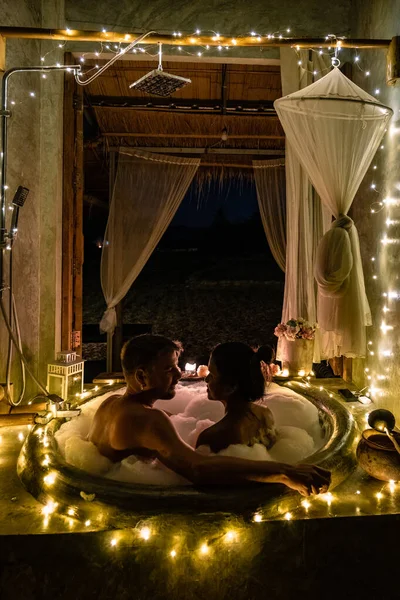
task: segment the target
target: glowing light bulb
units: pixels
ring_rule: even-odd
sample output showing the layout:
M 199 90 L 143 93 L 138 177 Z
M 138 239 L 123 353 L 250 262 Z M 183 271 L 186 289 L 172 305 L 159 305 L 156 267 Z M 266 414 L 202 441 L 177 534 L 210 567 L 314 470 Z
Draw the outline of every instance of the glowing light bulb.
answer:
M 298 375 L 301 377 L 304 377 L 305 375 L 305 371 L 306 370 L 302 369 L 298 371 Z
M 301 503 L 303 507 L 307 510 L 309 509 L 311 505 L 309 501 L 305 500 L 304 499 Z
M 253 518 L 254 522 L 262 522 L 263 519 L 261 514 L 257 513 L 256 513 Z
M 32 91 L 28 94 L 32 97 L 35 97 L 36 93 L 35 95 L 35 92 Z
M 170 553 L 170 556 L 173 558 L 175 558 L 177 554 L 178 553 L 174 550 L 173 549 Z
M 378 89 L 375 89 L 375 94 L 377 94 L 377 96 L 380 92 L 380 89 L 376 88 Z
M 140 531 L 139 533 L 141 538 L 145 540 L 148 540 L 151 536 L 151 530 L 147 527 L 143 527 Z
M 371 189 L 376 189 L 376 185 L 377 184 L 373 183 L 370 185 Z
M 205 555 L 209 553 L 209 548 L 207 544 L 205 542 L 200 548 L 200 553 L 203 555 Z
M 291 29 L 289 28 L 287 28 L 286 32 L 287 30 L 287 33 L 290 33 Z
M 116 538 L 113 538 L 110 543 L 111 545 L 111 546 L 115 547 L 117 545 L 117 541 Z
M 355 493 L 358 495 L 362 494 L 361 493 L 360 490 L 357 490 Z
M 285 520 L 290 521 L 292 518 L 292 514 L 290 512 L 286 512 L 288 513 L 285 513 L 284 518 Z
M 42 508 L 42 514 L 46 516 L 47 516 L 55 512 L 56 508 L 58 505 L 59 504 L 51 500 L 49 500 L 46 505 Z
M 355 62 L 357 62 L 359 61 L 359 56 L 355 56 L 355 60 L 354 58 Z
M 370 75 L 370 71 L 366 71 L 365 74 L 365 76 L 369 76 Z
M 329 492 L 326 493 L 321 495 L 321 498 L 326 501 L 327 505 L 330 506 L 333 500 L 333 495 Z
M 18 435 L 18 439 L 21 441 L 25 440 L 24 439 L 24 436 L 22 432 L 21 431 Z
M 226 533 L 225 538 L 227 542 L 231 542 L 235 540 L 237 536 L 235 531 L 231 530 Z
M 68 508 L 68 513 L 66 513 L 70 516 L 74 516 L 74 509 L 70 508 L 69 510 Z
M 231 39 L 232 44 L 236 46 L 237 44 L 237 40 L 233 38 L 232 41 Z
M 198 29 L 196 29 L 196 34 L 199 35 L 200 35 L 201 31 Z
M 56 474 L 54 473 L 50 473 L 44 477 L 43 480 L 46 485 L 50 486 L 54 484 L 56 479 Z
M 381 492 L 377 492 L 379 493 L 376 493 L 376 497 L 379 501 L 380 500 L 383 498 L 383 494 Z

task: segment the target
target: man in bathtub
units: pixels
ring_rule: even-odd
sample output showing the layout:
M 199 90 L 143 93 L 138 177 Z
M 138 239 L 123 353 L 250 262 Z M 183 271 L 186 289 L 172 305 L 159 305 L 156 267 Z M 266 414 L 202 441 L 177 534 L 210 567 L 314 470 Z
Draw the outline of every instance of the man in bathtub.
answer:
M 116 463 L 133 454 L 144 459 L 157 459 L 167 467 L 195 484 L 241 484 L 252 481 L 284 484 L 305 496 L 327 492 L 330 482 L 330 473 L 324 469 L 308 465 L 290 465 L 269 461 L 257 461 L 225 456 L 206 456 L 195 451 L 180 438 L 166 412 L 153 408 L 154 402 L 159 399 L 167 400 L 174 398 L 176 385 L 182 376 L 177 362 L 182 351 L 182 345 L 163 336 L 146 334 L 132 339 L 126 343 L 121 353 L 122 365 L 127 386 L 124 396 L 115 395 L 106 399 L 96 412 L 88 439 L 96 445 L 101 454 Z M 211 389 L 217 391 L 218 385 L 209 383 L 209 398 Z

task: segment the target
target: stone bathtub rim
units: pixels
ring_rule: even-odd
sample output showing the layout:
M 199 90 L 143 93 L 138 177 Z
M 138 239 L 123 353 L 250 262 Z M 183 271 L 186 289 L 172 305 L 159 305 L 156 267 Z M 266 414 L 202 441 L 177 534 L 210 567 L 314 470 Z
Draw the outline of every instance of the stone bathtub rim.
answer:
M 284 500 L 285 510 L 298 503 L 299 495 L 282 485 L 253 484 L 242 486 L 159 486 L 121 482 L 90 474 L 65 462 L 58 449 L 54 435 L 65 419 L 53 419 L 48 425 L 35 427 L 29 434 L 22 448 L 17 465 L 18 474 L 25 488 L 40 502 L 56 501 L 61 506 L 76 506 L 81 515 L 90 516 L 96 506 L 105 510 L 114 524 L 125 522 L 129 515 L 138 512 L 150 515 L 162 512 L 175 513 L 215 513 L 228 512 L 242 515 L 262 507 L 266 517 L 277 518 L 278 505 Z M 346 478 L 354 469 L 356 464 L 354 442 L 356 434 L 356 425 L 352 414 L 342 402 L 321 392 L 314 386 L 291 381 L 282 384 L 298 393 L 317 407 L 328 429 L 329 436 L 325 444 L 316 452 L 302 462 L 321 466 L 332 471 L 332 489 Z M 44 476 L 50 472 L 56 474 L 55 484 L 49 487 L 44 481 Z M 81 495 L 81 491 L 87 496 L 95 493 L 95 502 L 86 502 Z M 37 434 L 41 427 L 48 442 L 48 446 L 43 445 L 41 436 Z M 49 458 L 49 467 L 42 465 L 47 454 Z

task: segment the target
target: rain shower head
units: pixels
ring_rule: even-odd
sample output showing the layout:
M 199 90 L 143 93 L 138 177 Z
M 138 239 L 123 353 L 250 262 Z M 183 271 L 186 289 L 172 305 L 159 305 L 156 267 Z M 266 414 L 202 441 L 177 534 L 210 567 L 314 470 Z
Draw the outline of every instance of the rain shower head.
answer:
M 130 85 L 129 88 L 164 97 L 170 96 L 174 92 L 191 83 L 191 80 L 186 78 L 164 72 L 162 66 L 162 46 L 160 42 L 159 47 L 159 63 L 158 68 L 152 71 Z
M 162 70 L 157 69 L 152 71 L 130 85 L 129 88 L 133 88 L 136 90 L 143 91 L 148 93 L 166 97 L 190 83 L 191 83 L 191 80 L 178 76 L 166 73 Z

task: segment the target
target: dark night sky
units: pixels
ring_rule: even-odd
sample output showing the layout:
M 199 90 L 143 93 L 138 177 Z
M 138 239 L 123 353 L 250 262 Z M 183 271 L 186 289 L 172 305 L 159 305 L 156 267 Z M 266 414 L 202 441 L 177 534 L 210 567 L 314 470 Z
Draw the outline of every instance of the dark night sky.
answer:
M 248 180 L 241 183 L 234 184 L 228 182 L 220 189 L 218 183 L 212 184 L 210 188 L 206 186 L 199 195 L 194 185 L 189 189 L 170 226 L 203 227 L 208 227 L 213 223 L 216 213 L 222 208 L 225 216 L 230 222 L 235 223 L 248 220 L 255 213 L 259 211 L 258 207 L 256 193 L 254 184 Z

